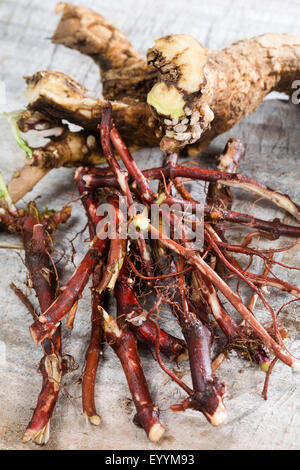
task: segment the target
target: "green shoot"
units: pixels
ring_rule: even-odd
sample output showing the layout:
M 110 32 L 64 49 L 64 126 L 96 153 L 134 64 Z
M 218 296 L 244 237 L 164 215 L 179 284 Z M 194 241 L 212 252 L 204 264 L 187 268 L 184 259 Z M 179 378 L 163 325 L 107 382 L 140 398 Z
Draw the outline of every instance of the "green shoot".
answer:
M 11 127 L 12 133 L 14 138 L 21 149 L 24 150 L 28 157 L 31 158 L 33 157 L 33 153 L 31 148 L 29 147 L 27 142 L 22 136 L 19 128 L 17 123 L 20 118 L 22 114 L 22 110 L 18 110 L 20 111 L 14 111 L 10 113 L 8 113 L 4 112 L 1 116 L 6 117 Z
M 3 198 L 5 201 L 7 205 L 8 211 L 14 214 L 18 213 L 17 212 L 17 210 L 14 204 L 8 191 L 8 189 L 5 183 L 2 173 L 0 171 L 0 198 Z

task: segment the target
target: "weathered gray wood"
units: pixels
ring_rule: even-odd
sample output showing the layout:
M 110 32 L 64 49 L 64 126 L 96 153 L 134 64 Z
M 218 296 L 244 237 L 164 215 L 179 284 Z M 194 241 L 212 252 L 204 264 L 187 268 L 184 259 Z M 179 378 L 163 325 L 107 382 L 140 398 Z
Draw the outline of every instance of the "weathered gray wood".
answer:
M 79 370 L 64 377 L 66 393 L 61 396 L 52 421 L 52 433 L 47 449 L 137 449 L 141 448 L 150 449 L 298 449 L 300 440 L 300 409 L 299 396 L 300 376 L 292 373 L 286 366 L 279 364 L 272 376 L 268 402 L 264 402 L 260 395 L 265 374 L 235 357 L 221 365 L 220 374 L 228 384 L 227 405 L 229 417 L 227 424 L 219 428 L 211 428 L 199 413 L 188 411 L 179 415 L 168 411 L 169 405 L 183 399 L 181 392 L 160 370 L 147 351 L 143 351 L 142 357 L 152 393 L 162 409 L 162 420 L 168 427 L 167 436 L 158 447 L 149 443 L 143 431 L 130 423 L 134 413 L 126 383 L 118 361 L 108 348 L 105 352 L 105 362 L 99 369 L 96 392 L 96 401 L 104 423 L 98 428 L 85 425 L 81 410 L 79 377 L 88 337 L 90 309 L 90 293 L 87 288 L 80 303 L 73 333 L 64 333 L 64 352 L 74 355 L 80 366 Z M 127 32 L 133 43 L 144 53 L 156 37 L 174 32 L 189 32 L 210 48 L 220 48 L 240 38 L 271 31 L 299 33 L 300 6 L 298 1 L 229 1 L 213 0 L 202 2 L 127 0 L 94 1 L 88 0 L 83 3 L 98 10 Z M 90 60 L 73 51 L 51 45 L 49 38 L 58 20 L 53 12 L 56 1 L 8 1 L 0 0 L 0 78 L 6 82 L 7 102 L 0 110 L 18 108 L 25 104 L 23 76 L 48 68 L 65 72 L 82 82 L 95 94 L 101 93 L 97 67 Z M 28 329 L 31 318 L 8 287 L 12 279 L 24 288 L 25 268 L 16 252 L 0 250 L 0 339 L 6 346 L 6 364 L 0 363 L 0 448 L 37 448 L 33 445 L 22 445 L 21 439 L 39 390 L 41 378 L 35 370 L 41 355 L 41 350 L 33 345 Z M 299 107 L 278 101 L 267 101 L 229 134 L 240 138 L 246 143 L 247 153 L 240 170 L 286 192 L 300 202 L 299 180 L 300 116 Z M 59 169 L 50 173 L 25 200 L 41 196 L 38 205 L 59 208 L 73 197 L 72 169 Z M 65 248 L 67 257 L 60 264 L 63 282 L 67 281 L 72 271 L 70 247 L 67 238 L 72 238 L 82 227 L 85 218 L 78 202 L 73 208 L 73 218 L 57 235 L 57 250 L 61 253 Z M 0 166 L 7 178 L 22 161 L 22 153 L 10 139 L 7 123 L 0 120 L 1 141 Z M 282 315 L 289 332 L 288 348 L 296 355 L 300 353 L 300 314 L 297 304 L 291 304 Z M 292 223 L 291 218 L 268 203 L 259 202 L 255 206 L 255 213 L 266 218 L 281 217 L 286 223 Z M 219 137 L 199 159 L 203 165 L 213 166 L 213 154 L 221 151 L 229 135 Z M 155 165 L 160 158 L 158 149 L 139 151 L 136 156 L 142 167 Z M 252 212 L 255 198 L 236 191 L 239 210 Z M 300 265 L 299 249 L 295 247 L 292 251 L 277 258 L 289 264 Z M 84 251 L 84 235 L 76 240 L 76 263 L 80 260 Z M 273 291 L 270 298 L 275 308 L 279 308 L 287 297 Z M 172 332 L 178 329 L 168 314 L 164 314 L 163 321 Z M 283 274 L 284 278 L 297 283 L 299 276 L 295 270 Z M 0 233 L 0 241 L 18 240 Z M 241 234 L 233 230 L 232 238 L 238 240 Z M 187 363 L 182 363 L 179 370 L 188 371 Z M 262 306 L 258 303 L 257 314 L 263 316 Z M 190 381 L 187 372 L 183 379 Z M 280 240 L 276 245 L 283 245 L 284 241 Z M 276 267 L 275 273 L 283 272 Z

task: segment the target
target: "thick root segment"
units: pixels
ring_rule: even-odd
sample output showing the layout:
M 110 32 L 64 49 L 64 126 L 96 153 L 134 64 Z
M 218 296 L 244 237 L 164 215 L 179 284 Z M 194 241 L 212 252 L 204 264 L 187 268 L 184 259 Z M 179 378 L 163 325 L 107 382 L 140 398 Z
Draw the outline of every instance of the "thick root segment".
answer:
M 286 34 L 264 34 L 264 35 L 240 41 L 223 50 L 211 52 L 208 63 L 205 67 L 205 74 L 207 81 L 204 92 L 209 96 L 208 104 L 214 115 L 214 119 L 211 124 L 211 128 L 204 132 L 199 141 L 187 151 L 191 154 L 196 154 L 218 135 L 229 130 L 241 120 L 256 109 L 268 93 L 275 91 L 286 92 L 289 96 L 293 92 L 292 83 L 299 76 L 300 64 L 300 37 Z
M 74 167 L 82 165 L 96 165 L 106 162 L 100 150 L 96 144 L 96 139 L 93 134 L 85 131 L 75 132 L 67 131 L 63 137 L 59 140 L 50 141 L 47 145 L 33 150 L 33 166 L 38 166 L 44 169 L 49 169 L 61 167 L 61 166 Z
M 131 97 L 145 100 L 145 83 L 149 90 L 151 82 L 156 74 L 155 70 L 150 71 L 145 61 L 137 50 L 133 47 L 124 33 L 99 14 L 87 8 L 72 5 L 65 3 L 59 3 L 56 8 L 56 13 L 63 13 L 52 39 L 53 43 L 62 45 L 77 50 L 86 55 L 90 56 L 100 68 L 103 87 L 103 96 L 107 99 L 113 100 L 125 97 Z
M 146 102 L 129 97 L 112 103 L 114 119 L 119 130 L 127 144 L 144 147 L 157 145 L 163 136 L 160 147 L 167 152 L 189 144 L 188 150 L 189 154 L 197 154 L 207 146 L 213 138 L 231 128 L 242 119 L 257 108 L 267 94 L 275 89 L 291 93 L 291 82 L 297 78 L 300 68 L 299 58 L 300 39 L 285 35 L 267 35 L 256 38 L 241 41 L 224 50 L 211 53 L 207 56 L 207 62 L 202 68 L 204 80 L 198 91 L 190 94 L 190 100 L 186 99 L 189 93 L 173 84 L 169 86 L 168 73 L 168 69 L 173 70 L 180 66 L 166 59 L 160 74 L 161 78 L 148 93 L 148 101 L 155 113 L 153 117 Z M 84 88 L 63 74 L 46 71 L 36 74 L 28 80 L 28 98 L 30 107 L 57 118 L 67 117 L 70 121 L 94 131 L 99 120 L 103 101 L 88 97 Z M 271 43 L 269 36 L 282 45 L 277 50 L 265 47 L 261 44 Z M 273 70 L 274 61 L 276 62 L 279 72 Z M 182 44 L 179 44 L 179 52 L 182 52 Z M 267 56 L 273 54 L 273 61 Z M 76 93 L 71 89 L 74 85 L 76 89 Z M 163 124 L 164 134 L 160 129 Z M 278 51 L 278 62 L 275 58 Z M 156 66 L 160 67 L 159 59 Z M 163 73 L 164 65 L 167 70 Z M 241 95 L 240 86 L 243 91 Z
M 61 212 L 45 214 L 40 213 L 33 202 L 28 205 L 27 211 L 20 210 L 10 221 L 8 227 L 10 231 L 21 232 L 25 253 L 25 263 L 28 270 L 31 282 L 39 301 L 42 312 L 49 307 L 55 298 L 57 283 L 56 275 L 50 255 L 52 247 L 52 240 L 49 234 L 54 232 L 59 224 L 65 222 L 70 215 L 70 208 L 64 208 Z M 62 374 L 61 339 L 61 328 L 59 327 L 54 334 L 51 340 L 46 339 L 42 343 L 44 354 L 40 367 L 43 378 L 42 386 L 33 415 L 24 435 L 24 442 L 32 441 L 40 445 L 46 444 L 50 434 L 50 421 L 58 396 Z M 20 298 L 28 308 L 30 302 L 21 294 Z
M 56 354 L 45 355 L 41 364 L 41 370 L 43 377 L 42 389 L 39 395 L 37 404 L 32 418 L 26 430 L 23 438 L 23 442 L 34 441 L 36 444 L 43 445 L 48 442 L 50 435 L 50 420 L 57 400 L 62 374 L 62 366 L 61 357 Z
M 138 353 L 136 341 L 132 332 L 126 326 L 120 328 L 115 320 L 102 309 L 106 340 L 110 345 L 118 357 L 122 365 L 128 384 L 137 412 L 134 418 L 134 423 L 143 427 L 148 436 L 151 441 L 156 442 L 161 439 L 164 433 L 164 429 L 159 420 L 159 410 L 157 406 L 153 404 L 142 368 Z
M 74 166 L 86 164 L 94 165 L 104 163 L 105 161 L 93 132 L 84 131 L 74 132 L 70 131 L 68 126 L 62 123 L 62 120 L 43 114 L 38 111 L 28 109 L 22 113 L 18 123 L 19 129 L 24 133 L 34 129 L 38 138 L 50 139 L 50 142 L 41 147 L 32 149 L 32 158 L 27 158 L 26 163 L 33 166 L 47 169 L 56 168 L 63 166 Z M 68 86 L 73 86 L 69 81 Z M 44 86 L 41 85 L 41 93 Z
M 101 419 L 96 409 L 95 400 L 95 387 L 96 375 L 100 358 L 102 355 L 102 345 L 104 336 L 101 313 L 98 306 L 103 304 L 103 295 L 100 295 L 96 290 L 102 275 L 101 265 L 98 265 L 95 269 L 93 276 L 92 301 L 91 332 L 89 345 L 85 355 L 86 361 L 82 382 L 82 408 L 85 415 L 91 424 L 98 425 L 101 423 Z
M 92 281 L 92 304 L 91 327 L 90 341 L 85 356 L 86 361 L 82 379 L 82 408 L 87 420 L 92 424 L 97 426 L 101 424 L 101 419 L 96 409 L 95 400 L 95 385 L 96 377 L 99 361 L 103 353 L 102 348 L 104 338 L 104 334 L 102 316 L 98 307 L 104 305 L 105 297 L 103 293 L 99 293 L 98 288 L 102 278 L 103 272 L 102 262 L 101 259 L 94 269 Z M 82 180 L 82 176 L 87 172 L 88 168 L 81 167 L 76 170 L 74 177 L 88 220 L 89 233 L 92 241 L 96 234 L 96 228 L 98 223 L 102 218 L 96 214 L 99 201 L 95 194 L 86 193 Z
M 19 130 L 25 133 L 31 130 L 35 130 L 38 137 L 47 139 L 51 141 L 42 146 L 37 148 L 31 148 L 32 152 L 32 158 L 26 158 L 26 164 L 20 169 L 15 171 L 13 176 L 8 185 L 9 192 L 13 201 L 16 202 L 22 198 L 53 168 L 58 168 L 62 166 L 74 166 L 86 164 L 102 164 L 105 160 L 92 132 L 85 131 L 73 132 L 69 130 L 68 126 L 63 125 L 61 121 L 54 118 L 50 118 L 38 112 L 34 111 L 26 110 L 22 115 L 18 122 Z
M 62 13 L 61 19 L 53 36 L 52 41 L 80 51 L 85 54 L 91 56 L 100 67 L 104 71 L 111 68 L 116 68 L 127 67 L 141 60 L 141 56 L 133 47 L 123 32 L 122 32 L 102 16 L 85 7 L 74 6 L 63 2 L 57 3 L 56 13 Z
M 41 343 L 45 354 L 40 364 L 40 368 L 43 378 L 42 388 L 38 398 L 37 404 L 31 420 L 27 428 L 23 438 L 24 442 L 31 440 L 37 444 L 42 445 L 47 443 L 50 435 L 50 420 L 57 400 L 61 382 L 62 372 L 61 341 L 61 326 L 56 331 L 51 340 L 46 339 Z M 50 306 L 56 295 L 56 277 L 47 250 L 50 240 L 44 228 L 41 224 L 34 225 L 31 233 L 30 226 L 30 219 L 24 225 L 23 237 L 25 250 L 25 262 L 30 274 L 30 277 L 38 298 L 42 312 Z M 31 214 L 33 211 L 34 207 L 30 206 Z M 30 218 L 34 219 L 33 214 Z
M 152 65 L 158 69 L 159 79 L 148 94 L 147 101 L 163 124 L 166 136 L 161 143 L 161 148 L 169 152 L 183 146 L 197 142 L 200 138 L 203 131 L 207 129 L 214 116 L 206 102 L 201 103 L 200 98 L 206 82 L 204 67 L 208 59 L 208 51 L 189 35 L 171 35 L 157 40 L 153 48 L 149 50 L 147 54 L 148 64 Z
M 199 141 L 195 148 L 200 149 L 214 137 L 228 130 L 248 114 L 255 110 L 269 92 L 274 90 L 283 91 L 291 95 L 292 89 L 292 81 L 295 80 L 300 68 L 300 38 L 287 35 L 268 34 L 239 42 L 223 50 L 214 52 L 208 51 L 189 36 L 181 35 L 173 35 L 157 40 L 153 48 L 149 50 L 147 56 L 148 62 L 158 68 L 159 78 L 149 93 L 147 99 L 165 127 L 165 136 L 161 143 L 161 149 L 171 151 L 175 148 Z
M 101 99 L 92 98 L 87 94 L 87 90 L 80 84 L 65 74 L 58 72 L 42 71 L 26 78 L 27 86 L 26 93 L 29 109 L 34 110 L 56 119 L 67 119 L 71 122 L 80 126 L 87 130 L 94 131 L 96 130 L 100 120 L 103 107 L 106 102 Z M 136 147 L 156 146 L 162 134 L 157 124 L 157 120 L 153 116 L 146 102 L 142 102 L 135 99 L 124 98 L 124 100 L 111 102 L 114 120 L 127 145 L 132 145 Z
M 172 297 L 171 306 L 172 311 L 179 323 L 187 345 L 193 388 L 191 395 L 180 405 L 170 407 L 175 411 L 183 410 L 190 408 L 202 412 L 211 424 L 216 425 L 222 424 L 225 420 L 226 416 L 226 410 L 222 399 L 225 392 L 225 388 L 224 384 L 220 382 L 219 378 L 212 373 L 211 352 L 212 337 L 209 328 L 201 321 L 200 316 L 195 313 L 189 308 L 184 291 L 184 280 L 182 276 L 179 280 L 179 291 L 170 285 L 170 280 L 165 281 L 165 286 L 169 285 L 170 289 L 168 294 Z M 178 265 L 182 268 L 182 262 Z
M 200 320 L 190 313 L 189 315 L 190 319 L 189 323 L 181 321 L 182 331 L 188 346 L 189 356 L 193 387 L 193 394 L 185 403 L 185 407 L 191 408 L 202 412 L 211 424 L 216 426 L 224 423 L 227 413 L 222 398 L 225 392 L 225 387 L 212 372 L 210 347 L 211 345 L 211 336 L 207 327 L 202 324 Z
M 196 139 L 196 143 L 188 147 L 189 154 L 195 155 L 205 148 L 216 136 L 230 129 L 238 122 L 257 108 L 267 94 L 274 90 L 292 94 L 292 82 L 299 78 L 300 62 L 300 38 L 286 34 L 267 34 L 237 42 L 222 50 L 212 51 L 203 47 L 193 38 L 187 35 L 171 35 L 158 39 L 148 53 L 148 70 L 145 62 L 132 46 L 124 34 L 100 15 L 87 9 L 66 4 L 59 4 L 58 11 L 63 11 L 62 17 L 54 36 L 53 41 L 78 50 L 92 57 L 100 66 L 102 73 L 104 96 L 110 99 L 122 99 L 126 96 L 145 102 L 147 93 L 149 103 L 165 128 L 165 135 L 161 143 L 162 148 L 167 151 L 190 143 Z M 158 122 L 155 127 L 159 129 Z
M 13 202 L 17 202 L 33 189 L 36 184 L 53 168 L 57 168 L 61 166 L 73 166 L 85 164 L 96 164 L 103 163 L 104 159 L 99 148 L 96 145 L 96 138 L 89 132 L 84 131 L 78 132 L 72 132 L 62 122 L 45 116 L 38 112 L 25 110 L 18 121 L 19 130 L 23 132 L 27 132 L 32 129 L 37 131 L 38 137 L 49 139 L 50 137 L 50 142 L 38 148 L 31 148 L 32 157 L 26 157 L 26 162 L 24 166 L 14 172 L 13 176 L 8 184 L 8 190 Z
M 8 184 L 8 189 L 11 196 L 13 202 L 17 202 L 24 197 L 27 193 L 31 191 L 35 186 L 50 170 L 50 169 L 31 166 L 32 165 L 25 164 L 23 167 L 15 171 L 12 178 Z

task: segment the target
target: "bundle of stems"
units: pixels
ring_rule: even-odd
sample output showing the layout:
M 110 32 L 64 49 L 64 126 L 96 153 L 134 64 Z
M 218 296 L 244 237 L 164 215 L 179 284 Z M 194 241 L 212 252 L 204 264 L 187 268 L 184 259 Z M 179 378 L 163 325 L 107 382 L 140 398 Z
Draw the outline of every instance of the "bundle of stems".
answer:
M 205 170 L 189 166 L 178 166 L 178 153 L 166 154 L 163 166 L 141 172 L 113 122 L 111 105 L 108 101 L 103 108 L 101 123 L 98 127 L 102 150 L 107 162 L 107 167 L 88 166 L 77 168 L 74 178 L 87 216 L 90 238 L 89 249 L 63 290 L 51 304 L 35 320 L 29 329 L 36 344 L 55 339 L 64 317 L 72 311 L 72 323 L 75 315 L 77 303 L 88 280 L 92 275 L 92 323 L 90 343 L 87 352 L 82 384 L 83 413 L 92 424 L 99 425 L 101 421 L 95 405 L 95 385 L 97 369 L 104 342 L 109 345 L 120 360 L 136 410 L 134 422 L 143 428 L 151 441 L 155 442 L 161 439 L 165 429 L 159 419 L 159 409 L 152 399 L 139 355 L 138 343 L 151 347 L 160 366 L 184 391 L 186 396 L 181 403 L 170 405 L 173 412 L 190 408 L 201 412 L 212 425 L 217 426 L 224 422 L 227 414 L 224 402 L 225 384 L 214 372 L 233 348 L 241 357 L 259 365 L 267 373 L 264 394 L 265 399 L 270 374 L 273 369 L 272 356 L 295 370 L 299 370 L 299 361 L 289 354 L 284 344 L 286 333 L 265 294 L 267 286 L 278 289 L 300 299 L 300 289 L 272 274 L 272 266 L 276 264 L 285 269 L 297 269 L 277 261 L 276 255 L 296 245 L 300 237 L 299 227 L 283 224 L 279 220 L 269 221 L 232 211 L 233 198 L 230 185 L 261 194 L 299 218 L 298 206 L 289 197 L 235 172 L 245 150 L 239 139 L 230 139 L 218 160 L 218 170 Z M 253 249 L 250 244 L 254 237 L 261 236 L 276 239 L 283 235 L 294 237 L 293 243 L 280 249 Z M 167 306 L 181 329 L 182 339 L 173 336 L 159 327 L 161 310 Z M 194 199 L 184 185 L 185 179 L 209 182 L 205 205 Z M 191 384 L 184 383 L 165 363 L 162 355 L 168 360 L 189 360 Z M 226 222 L 252 230 L 240 245 L 231 243 L 227 239 Z M 237 286 L 236 293 L 228 282 L 228 277 L 234 277 L 253 291 L 249 305 L 244 304 Z M 254 314 L 255 303 L 259 299 L 269 318 L 268 326 L 258 321 Z M 251 273 L 250 268 L 256 256 L 264 261 L 266 270 L 261 274 Z M 116 317 L 109 311 L 105 299 L 108 295 L 114 295 L 117 307 Z M 237 254 L 247 255 L 250 260 L 247 269 L 243 268 Z M 198 239 L 198 226 L 202 227 L 202 244 Z M 241 316 L 240 324 L 234 318 L 234 310 Z M 229 306 L 225 309 L 221 297 L 227 298 Z M 149 181 L 153 179 L 158 180 L 157 190 Z M 116 158 L 117 153 L 123 165 Z
M 16 232 L 21 235 L 25 254 L 25 264 L 28 270 L 30 282 L 36 294 L 42 313 L 52 304 L 58 293 L 59 283 L 57 270 L 51 254 L 53 250 L 53 237 L 58 226 L 67 221 L 71 213 L 71 209 L 68 205 L 58 212 L 50 211 L 40 212 L 35 203 L 31 201 L 26 210 L 21 209 L 17 210 L 14 205 L 8 205 L 9 209 L 0 213 L 0 224 L 11 232 Z M 41 344 L 44 355 L 40 362 L 39 369 L 43 377 L 41 390 L 31 419 L 26 429 L 23 440 L 25 442 L 32 441 L 40 445 L 47 444 L 50 434 L 50 421 L 57 401 L 60 388 L 62 375 L 66 370 L 66 365 L 62 356 L 61 337 L 61 325 L 59 325 L 51 338 L 45 338 Z M 32 315 L 34 320 L 38 318 L 38 314 L 29 300 L 22 291 L 12 282 L 10 286 Z M 5 186 L 2 185 L 2 190 L 6 191 Z

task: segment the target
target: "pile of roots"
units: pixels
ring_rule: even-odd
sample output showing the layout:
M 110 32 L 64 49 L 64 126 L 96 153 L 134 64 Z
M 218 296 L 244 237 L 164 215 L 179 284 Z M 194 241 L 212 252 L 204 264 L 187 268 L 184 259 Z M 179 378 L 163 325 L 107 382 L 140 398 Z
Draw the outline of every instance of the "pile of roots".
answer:
M 277 253 L 289 250 L 300 241 L 300 227 L 257 218 L 253 215 L 233 211 L 231 188 L 238 188 L 267 199 L 300 221 L 300 207 L 287 196 L 237 172 L 245 148 L 237 138 L 229 140 L 214 170 L 178 163 L 179 153 L 184 146 L 197 151 L 257 107 L 267 93 L 272 90 L 287 91 L 294 76 L 299 70 L 299 39 L 283 35 L 268 35 L 239 42 L 224 50 L 213 53 L 185 35 L 168 36 L 157 41 L 148 54 L 148 63 L 136 52 L 123 33 L 102 17 L 84 8 L 59 3 L 63 15 L 53 40 L 88 54 L 100 65 L 105 96 L 109 101 L 89 97 L 82 86 L 64 74 L 46 71 L 27 77 L 28 110 L 9 116 L 16 139 L 27 155 L 24 167 L 16 173 L 7 188 L 0 173 L 1 202 L 0 223 L 2 228 L 21 235 L 25 253 L 25 263 L 40 306 L 40 312 L 36 311 L 24 293 L 13 284 L 12 288 L 34 317 L 30 329 L 34 342 L 41 345 L 44 354 L 40 364 L 43 381 L 35 410 L 23 439 L 44 445 L 49 439 L 50 421 L 61 387 L 62 376 L 69 366 L 62 354 L 61 341 L 62 320 L 66 317 L 66 327 L 72 329 L 79 300 L 88 281 L 92 277 L 91 306 L 91 333 L 82 380 L 82 408 L 87 420 L 96 426 L 102 422 L 95 406 L 94 392 L 97 370 L 104 343 L 113 349 L 125 374 L 136 410 L 134 423 L 142 427 L 151 441 L 158 442 L 164 433 L 158 405 L 153 402 L 139 356 L 139 342 L 151 347 L 160 368 L 187 393 L 182 403 L 170 404 L 173 411 L 198 410 L 216 427 L 227 419 L 224 401 L 225 385 L 215 372 L 231 350 L 260 367 L 267 373 L 262 396 L 266 399 L 270 375 L 277 360 L 298 371 L 300 362 L 289 354 L 284 344 L 286 333 L 266 296 L 268 288 L 280 290 L 300 300 L 300 289 L 274 275 L 271 268 L 295 269 L 276 260 Z M 73 178 L 87 219 L 90 241 L 87 252 L 64 287 L 59 289 L 59 275 L 53 257 L 55 232 L 70 216 L 72 208 L 68 205 L 58 211 L 40 211 L 33 201 L 24 210 L 14 206 L 49 170 L 63 165 L 77 167 Z M 130 149 L 159 144 L 165 153 L 163 165 L 142 171 L 131 156 Z M 160 311 L 167 306 L 181 328 L 182 338 L 177 338 L 160 327 Z M 274 240 L 283 235 L 295 238 L 290 245 L 275 249 L 258 249 L 251 246 L 252 241 L 260 237 Z M 189 360 L 192 385 L 185 384 L 165 363 L 165 358 L 169 361 Z M 206 203 L 195 200 L 184 184 L 188 181 L 206 183 Z M 31 148 L 21 135 L 33 129 L 49 141 L 41 148 Z M 228 226 L 251 229 L 248 234 L 238 245 L 228 239 Z M 258 298 L 269 316 L 268 322 L 263 324 L 255 317 L 254 308 Z M 238 290 L 240 282 L 249 287 L 253 296 L 246 306 Z M 255 257 L 263 261 L 265 270 L 260 274 L 252 273 L 251 266 Z M 235 65 L 241 76 L 226 83 L 226 71 Z M 116 316 L 109 310 L 109 296 L 116 297 Z M 65 120 L 81 126 L 81 131 L 71 131 Z M 246 268 L 241 264 L 240 255 L 248 256 L 249 262 Z M 241 103 L 241 80 L 248 91 Z M 264 88 L 255 74 L 264 73 Z M 230 286 L 231 277 L 237 280 L 236 292 Z M 251 52 L 256 58 L 255 62 L 249 59 Z M 276 74 L 272 72 L 277 56 Z M 253 98 L 250 106 L 247 95 Z

